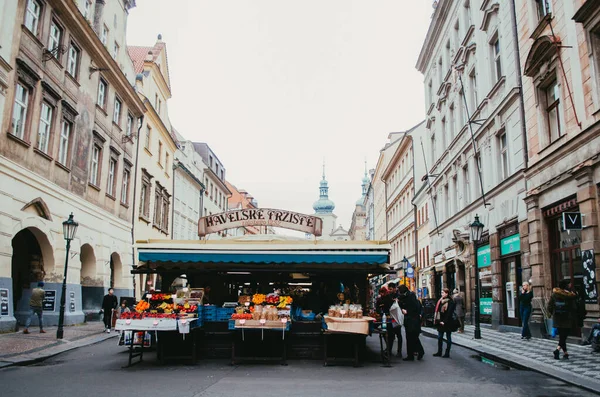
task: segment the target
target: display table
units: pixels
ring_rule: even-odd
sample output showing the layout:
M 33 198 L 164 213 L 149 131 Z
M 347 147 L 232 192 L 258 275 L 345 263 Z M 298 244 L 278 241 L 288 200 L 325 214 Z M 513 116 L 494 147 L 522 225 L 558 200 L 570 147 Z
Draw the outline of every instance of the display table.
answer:
M 359 351 L 360 345 L 365 343 L 366 337 L 369 333 L 369 323 L 375 320 L 374 318 L 365 316 L 359 319 L 355 318 L 342 318 L 323 316 L 328 329 L 323 332 L 324 344 L 324 366 L 328 365 L 330 361 L 334 361 L 338 362 L 345 361 L 351 361 L 355 367 L 359 366 Z M 352 346 L 353 357 L 342 357 L 338 356 L 330 357 L 329 352 L 332 337 L 335 339 L 338 345 Z
M 283 323 L 279 321 L 241 320 L 236 320 L 234 327 L 234 337 L 232 341 L 232 353 L 231 362 L 233 366 L 242 361 L 280 361 L 282 365 L 287 365 L 287 343 L 285 339 L 286 333 L 290 328 L 290 322 Z M 258 351 L 272 353 L 272 350 L 280 350 L 281 356 L 258 354 Z M 277 349 L 278 345 L 280 345 L 280 349 Z
M 143 319 L 117 319 L 114 330 L 122 332 L 132 332 L 131 344 L 129 346 L 129 355 L 128 364 L 125 368 L 129 367 L 142 361 L 144 352 L 144 338 L 140 338 L 139 344 L 134 342 L 133 334 L 137 332 L 155 332 L 157 347 L 157 353 L 159 361 L 163 362 L 167 358 L 180 358 L 191 359 L 194 363 L 196 360 L 196 343 L 195 332 L 191 336 L 191 354 L 186 356 L 165 356 L 166 347 L 159 335 L 165 336 L 169 333 L 180 333 L 183 340 L 186 334 L 189 334 L 191 329 L 198 319 L 194 318 L 173 319 L 169 318 L 145 318 Z M 134 352 L 134 347 L 139 347 L 139 352 Z M 139 358 L 138 362 L 133 362 L 133 358 Z M 174 339 L 170 336 L 166 340 L 171 341 Z
M 371 321 L 375 321 L 375 319 L 371 317 L 364 316 L 361 318 L 340 318 L 336 317 L 324 316 L 324 319 L 327 326 L 327 331 L 333 332 L 354 333 L 358 334 L 369 335 L 369 324 Z

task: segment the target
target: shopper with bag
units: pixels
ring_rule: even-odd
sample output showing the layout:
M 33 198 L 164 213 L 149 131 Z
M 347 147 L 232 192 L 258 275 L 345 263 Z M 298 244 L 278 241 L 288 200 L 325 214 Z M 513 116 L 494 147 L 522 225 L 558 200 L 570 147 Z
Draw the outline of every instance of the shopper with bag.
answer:
M 566 342 L 571 329 L 577 323 L 577 294 L 569 290 L 569 280 L 561 280 L 558 287 L 554 288 L 549 302 L 547 308 L 553 319 L 553 326 L 558 329 L 559 342 L 557 347 L 553 352 L 554 359 L 558 360 L 560 357 L 560 349 L 564 352 L 563 359 L 569 359 Z
M 380 290 L 381 295 L 377 302 L 378 309 L 381 314 L 385 314 L 388 319 L 388 323 L 386 326 L 388 337 L 388 349 L 390 353 L 392 352 L 395 338 L 398 338 L 397 356 L 402 357 L 401 351 L 403 342 L 401 330 L 401 325 L 392 317 L 390 310 L 395 302 L 397 294 L 396 284 L 392 282 L 387 284 L 387 288 L 382 287 Z
M 436 325 L 438 330 L 438 351 L 433 356 L 438 357 L 449 358 L 452 342 L 451 334 L 458 329 L 458 321 L 455 314 L 455 305 L 453 299 L 449 296 L 450 291 L 447 287 L 442 290 L 442 297 L 438 301 L 435 308 L 434 319 L 434 325 Z M 445 333 L 446 337 L 447 343 L 445 352 L 442 357 L 443 339 Z
M 401 352 L 403 339 L 402 338 L 402 326 L 404 322 L 404 315 L 398 303 L 398 299 L 394 299 L 394 301 L 390 309 L 390 316 L 392 320 L 392 329 L 387 331 L 392 333 L 391 338 L 390 352 L 392 350 L 394 337 L 398 339 L 399 343 L 398 344 L 397 357 L 403 357 Z
M 408 289 L 405 285 L 401 285 L 398 289 L 398 303 L 404 316 L 403 323 L 406 335 L 407 357 L 402 361 L 414 361 L 415 354 L 418 360 L 422 359 L 424 355 L 424 350 L 419 338 L 421 330 L 421 317 L 422 307 L 415 294 Z

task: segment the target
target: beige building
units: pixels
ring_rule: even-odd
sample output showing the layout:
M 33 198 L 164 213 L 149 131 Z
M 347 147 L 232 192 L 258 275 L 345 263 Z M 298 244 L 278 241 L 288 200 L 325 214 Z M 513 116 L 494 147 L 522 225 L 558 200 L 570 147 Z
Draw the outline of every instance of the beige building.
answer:
M 393 154 L 397 148 L 404 134 L 401 132 L 395 132 L 388 135 L 388 141 L 380 151 L 378 161 L 374 170 L 371 185 L 373 192 L 373 219 L 368 222 L 373 222 L 373 240 L 380 241 L 388 241 L 387 200 L 386 187 L 382 177 L 383 173 L 388 166 Z
M 167 101 L 171 98 L 171 91 L 166 46 L 159 34 L 154 47 L 128 46 L 127 50 L 134 66 L 136 91 L 146 110 L 144 121 L 136 140 L 138 156 L 133 208 L 134 214 L 134 235 L 136 240 L 161 239 L 171 239 L 172 215 L 171 208 L 174 184 L 173 169 L 173 161 L 177 147 L 176 139 L 173 134 L 168 115 Z M 145 282 L 140 275 L 137 293 L 145 290 L 146 286 L 154 283 L 150 276 Z
M 600 230 L 598 224 L 600 177 L 600 131 L 598 110 L 600 106 L 600 65 L 598 33 L 600 26 L 600 9 L 597 1 L 555 1 L 533 2 L 516 0 L 516 10 L 521 15 L 518 26 L 526 120 L 529 167 L 526 172 L 527 182 L 526 202 L 527 212 L 526 236 L 522 237 L 521 246 L 527 257 L 523 270 L 524 276 L 532 279 L 538 308 L 548 299 L 552 288 L 562 280 L 569 280 L 585 301 L 588 314 L 583 331 L 584 336 L 589 335 L 589 327 L 599 316 L 598 298 L 600 270 Z M 538 332 L 543 329 L 541 310 L 534 309 L 532 330 Z M 580 328 L 573 328 L 572 335 L 580 336 Z
M 86 313 L 97 313 L 103 295 L 109 286 L 115 286 L 118 295 L 131 295 L 133 289 L 130 271 L 132 264 L 132 178 L 135 167 L 135 146 L 129 137 L 135 133 L 138 119 L 145 111 L 133 88 L 133 66 L 125 53 L 115 50 L 111 43 L 125 43 L 126 18 L 134 1 L 95 2 L 20 0 L 8 2 L 0 14 L 2 42 L 0 53 L 0 98 L 4 101 L 0 139 L 0 250 L 0 291 L 8 300 L 8 312 L 0 315 L 0 329 L 14 329 L 16 320 L 23 321 L 28 313 L 28 301 L 31 289 L 40 279 L 46 281 L 46 290 L 55 293 L 55 305 L 43 315 L 47 324 L 57 324 L 64 260 L 68 257 L 66 324 L 82 322 Z M 66 253 L 61 224 L 72 212 L 80 226 L 70 252 Z
M 367 174 L 366 163 L 365 161 L 365 171 L 361 186 L 362 196 L 357 200 L 354 212 L 353 212 L 351 224 L 350 228 L 348 232 L 351 240 L 363 241 L 367 239 L 367 216 L 366 199 L 371 181 Z

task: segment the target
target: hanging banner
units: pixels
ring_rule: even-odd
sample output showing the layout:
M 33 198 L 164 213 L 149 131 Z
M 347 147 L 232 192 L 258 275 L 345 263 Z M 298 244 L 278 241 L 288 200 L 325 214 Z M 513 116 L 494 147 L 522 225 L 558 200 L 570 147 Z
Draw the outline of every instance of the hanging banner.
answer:
M 307 215 L 284 210 L 270 209 L 260 208 L 262 209 L 249 208 L 210 215 L 200 218 L 198 224 L 198 235 L 201 237 L 211 233 L 214 233 L 225 230 L 248 226 L 268 226 L 277 227 L 309 233 L 320 237 L 322 233 L 322 219 L 315 216 Z
M 596 268 L 595 261 L 594 250 L 586 250 L 582 252 L 583 272 L 583 283 L 585 290 L 585 303 L 598 303 L 598 296 L 596 278 Z
M 414 279 L 414 269 L 409 262 L 407 265 L 406 276 L 407 277 L 412 279 L 413 277 Z

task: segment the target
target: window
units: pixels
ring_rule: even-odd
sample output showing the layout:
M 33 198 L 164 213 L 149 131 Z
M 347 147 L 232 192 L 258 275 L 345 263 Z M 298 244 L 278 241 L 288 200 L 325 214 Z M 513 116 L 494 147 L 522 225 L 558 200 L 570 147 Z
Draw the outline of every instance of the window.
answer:
M 145 208 L 146 208 L 147 198 L 147 187 L 146 185 L 142 185 L 141 189 L 140 206 L 140 212 L 142 215 L 146 215 Z
M 108 90 L 108 86 L 105 80 L 101 78 L 99 81 L 98 93 L 97 100 L 97 105 L 104 109 L 106 105 L 106 95 Z
M 439 85 L 441 85 L 443 81 L 443 61 L 441 56 L 438 61 L 438 75 Z
M 560 103 L 560 88 L 556 80 L 544 89 L 545 92 L 547 121 L 550 138 L 550 142 L 553 142 L 561 137 L 561 123 L 560 114 L 561 110 Z
M 225 171 L 221 170 L 221 180 L 225 181 L 223 180 L 225 180 L 224 176 L 224 172 Z
M 212 170 L 213 166 L 213 157 L 211 156 L 209 156 L 209 166 Z
M 442 219 L 446 220 L 450 218 L 449 202 L 450 200 L 449 192 L 449 188 L 447 184 L 444 187 L 444 197 L 443 195 L 444 207 L 443 215 Z
M 96 144 L 93 145 L 92 154 L 90 172 L 90 178 L 89 183 L 95 186 L 98 186 L 99 179 L 99 166 L 101 159 L 101 150 L 102 150 L 100 146 Z
M 116 60 L 118 56 L 120 47 L 119 46 L 116 42 L 115 42 L 113 46 L 113 54 L 112 52 L 113 59 L 115 59 Z
M 84 5 L 84 10 L 83 15 L 86 19 L 90 20 L 92 16 L 91 14 L 92 12 L 91 8 L 92 0 L 85 0 Z
M 108 41 L 108 32 L 109 30 L 107 26 L 105 25 L 104 24 L 102 29 L 101 36 L 101 40 L 102 44 L 106 46 Z
M 446 144 L 447 144 L 446 138 L 447 132 L 446 123 L 446 119 L 444 116 L 441 121 L 441 128 L 442 148 L 442 153 L 447 148 Z
M 467 164 L 463 168 L 463 182 L 464 190 L 463 194 L 464 206 L 462 207 L 465 207 L 469 205 L 471 200 L 470 195 L 470 184 L 469 169 Z
M 155 226 L 161 229 L 162 223 L 162 212 L 163 208 L 162 191 L 162 186 L 158 183 L 156 183 L 155 190 L 154 213 L 154 218 L 153 222 Z
M 499 137 L 500 154 L 501 160 L 501 179 L 503 180 L 509 177 L 509 159 L 508 154 L 507 135 L 504 131 Z
M 431 139 L 432 158 L 432 166 L 435 162 L 437 158 L 436 155 L 436 143 L 435 134 L 432 134 Z
M 50 105 L 45 102 L 42 102 L 40 118 L 40 123 L 38 131 L 37 149 L 45 153 L 48 153 L 48 149 L 49 143 L 52 124 L 53 109 Z
M 29 95 L 29 90 L 25 86 L 20 83 L 17 83 L 15 97 L 15 101 L 13 109 L 12 128 L 11 132 L 15 136 L 21 139 L 24 139 L 24 135 L 25 125 L 27 114 Z
M 61 125 L 61 129 L 59 145 L 58 162 L 64 166 L 68 166 L 69 143 L 71 134 L 72 126 L 71 122 L 65 119 L 64 118 Z
M 62 30 L 54 20 L 51 23 L 48 42 L 48 46 L 47 50 L 54 55 L 57 59 L 61 53 L 58 47 L 60 46 L 62 39 Z
M 500 41 L 497 35 L 490 44 L 491 46 L 493 66 L 492 65 L 493 70 L 492 70 L 495 83 L 500 80 L 502 76 L 501 56 L 501 52 Z
M 115 102 L 113 116 L 113 122 L 118 125 L 120 126 L 121 112 L 122 103 L 121 102 L 116 96 L 115 98 Z
M 117 160 L 111 157 L 109 163 L 108 177 L 107 184 L 107 194 L 111 196 L 114 196 L 115 186 L 115 176 L 117 169 Z
M 427 96 L 428 100 L 427 104 L 428 108 L 433 102 L 433 93 L 432 80 L 430 79 L 428 84 L 427 91 Z
M 25 15 L 25 25 L 33 34 L 37 36 L 38 32 L 39 23 L 41 10 L 41 4 L 36 0 L 28 0 Z
M 126 132 L 126 136 L 131 136 L 133 133 L 133 117 L 128 113 L 127 117 Z
M 469 77 L 470 103 L 471 101 L 470 106 L 471 114 L 473 114 L 476 110 L 478 106 L 477 87 L 477 81 L 476 70 L 474 69 L 470 72 Z
M 454 104 L 451 104 L 449 108 L 449 133 L 450 141 L 451 143 L 456 133 L 455 109 Z
M 455 25 L 454 26 L 454 35 L 455 47 L 457 48 L 459 47 L 461 43 L 460 32 L 460 22 L 457 18 Z
M 165 153 L 165 173 L 167 173 L 168 175 L 169 169 L 169 153 Z
M 78 66 L 80 50 L 72 43 L 70 43 L 67 64 L 67 71 L 72 77 L 76 78 L 78 73 Z
M 452 213 L 455 214 L 459 211 L 459 196 L 458 179 L 456 174 L 453 178 L 452 182 L 452 186 L 454 197 L 453 201 L 452 202 Z
M 545 16 L 549 15 L 552 11 L 551 4 L 551 0 L 535 0 L 539 19 L 543 19 Z
M 148 150 L 150 150 L 151 129 L 150 127 L 151 126 L 147 126 L 145 140 L 145 145 L 144 147 Z
M 161 166 L 162 164 L 162 159 L 163 145 L 161 141 L 159 139 L 158 146 L 158 162 Z

